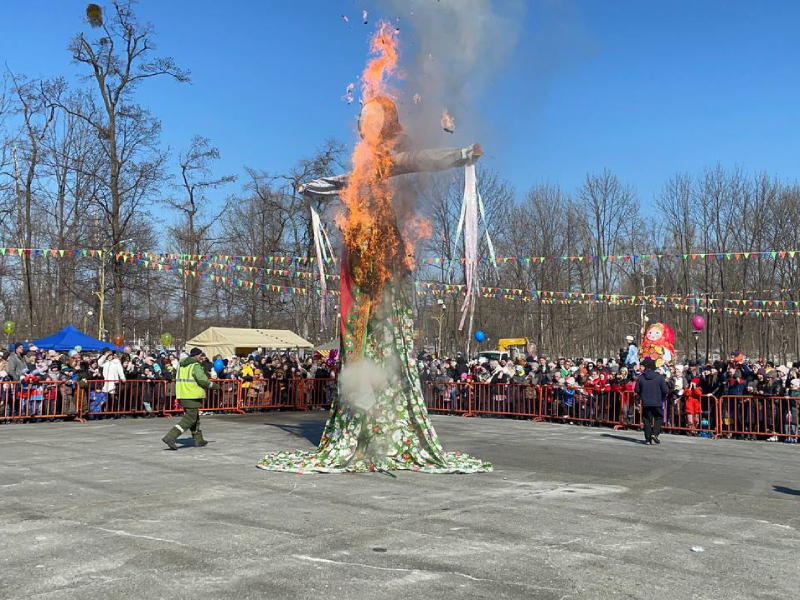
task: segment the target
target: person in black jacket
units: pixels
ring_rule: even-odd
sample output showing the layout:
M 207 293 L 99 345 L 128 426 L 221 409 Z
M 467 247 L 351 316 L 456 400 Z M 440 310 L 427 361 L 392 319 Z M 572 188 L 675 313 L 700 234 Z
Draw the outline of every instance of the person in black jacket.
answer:
M 663 376 L 655 371 L 655 362 L 647 357 L 643 362 L 644 370 L 638 379 L 634 391 L 641 400 L 644 426 L 645 443 L 650 444 L 655 443 L 660 444 L 659 436 L 663 419 L 663 401 L 669 390 L 668 386 Z

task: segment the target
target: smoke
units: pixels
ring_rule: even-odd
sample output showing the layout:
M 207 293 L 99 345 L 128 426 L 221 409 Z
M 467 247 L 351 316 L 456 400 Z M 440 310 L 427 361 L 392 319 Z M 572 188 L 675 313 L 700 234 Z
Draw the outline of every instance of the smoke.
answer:
M 368 411 L 377 403 L 376 391 L 385 388 L 389 380 L 387 372 L 381 367 L 365 358 L 358 361 L 346 364 L 339 377 L 340 389 L 340 397 L 350 405 L 358 410 Z
M 509 57 L 520 35 L 525 9 L 524 0 L 392 0 L 392 6 L 400 17 L 402 62 L 404 70 L 403 94 L 401 98 L 401 120 L 415 147 L 436 147 L 462 145 L 474 142 L 479 123 L 475 110 L 476 99 L 490 90 L 493 76 Z M 445 108 L 456 122 L 453 136 L 444 132 L 440 126 Z

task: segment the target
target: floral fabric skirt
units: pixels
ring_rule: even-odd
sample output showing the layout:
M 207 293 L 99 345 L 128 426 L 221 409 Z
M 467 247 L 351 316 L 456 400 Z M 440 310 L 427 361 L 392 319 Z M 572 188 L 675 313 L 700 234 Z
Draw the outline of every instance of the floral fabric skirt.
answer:
M 340 392 L 333 404 L 318 448 L 311 452 L 278 452 L 265 456 L 257 465 L 260 469 L 299 473 L 328 473 L 406 470 L 429 473 L 471 473 L 492 471 L 491 464 L 459 452 L 445 452 L 428 417 L 416 365 L 412 356 L 413 324 L 409 300 L 398 286 L 385 289 L 382 302 L 370 315 L 363 338 L 363 346 L 350 360 L 364 360 L 379 368 L 385 381 L 369 390 L 369 402 L 348 397 L 340 382 Z M 357 325 L 358 297 L 355 306 L 345 317 L 345 349 L 352 343 L 352 336 Z

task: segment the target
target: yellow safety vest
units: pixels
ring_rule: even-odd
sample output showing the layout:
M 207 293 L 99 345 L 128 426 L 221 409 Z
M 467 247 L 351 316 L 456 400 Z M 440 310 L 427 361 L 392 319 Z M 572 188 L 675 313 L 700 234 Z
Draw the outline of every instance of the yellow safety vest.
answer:
M 198 385 L 191 373 L 192 370 L 197 363 L 193 363 L 185 367 L 181 365 L 178 370 L 178 376 L 176 380 L 176 396 L 178 400 L 185 399 L 200 399 L 205 398 L 205 391 L 202 387 Z

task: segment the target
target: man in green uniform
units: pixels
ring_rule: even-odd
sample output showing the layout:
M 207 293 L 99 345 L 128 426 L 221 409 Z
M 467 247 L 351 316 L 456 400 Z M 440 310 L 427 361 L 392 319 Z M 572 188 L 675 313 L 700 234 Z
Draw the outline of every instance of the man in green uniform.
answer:
M 204 440 L 199 424 L 199 412 L 208 389 L 216 389 L 216 384 L 211 384 L 200 363 L 206 358 L 199 348 L 193 348 L 188 357 L 181 361 L 176 376 L 176 398 L 184 408 L 184 415 L 179 424 L 173 426 L 162 440 L 171 450 L 178 450 L 176 440 L 187 428 L 191 431 L 196 448 L 205 446 L 209 443 Z

